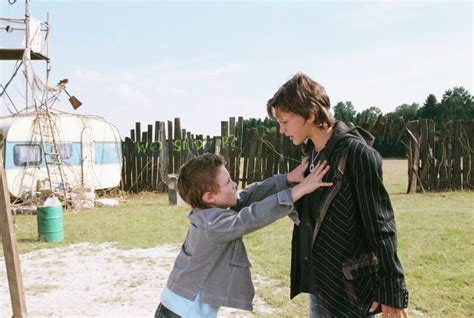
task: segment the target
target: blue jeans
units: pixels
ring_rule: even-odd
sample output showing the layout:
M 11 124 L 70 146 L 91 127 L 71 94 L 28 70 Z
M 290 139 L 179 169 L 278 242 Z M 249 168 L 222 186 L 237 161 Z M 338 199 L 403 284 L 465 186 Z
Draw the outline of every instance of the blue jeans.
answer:
M 321 318 L 321 316 L 317 299 L 317 296 L 310 294 L 309 311 L 309 318 Z M 375 318 L 375 315 L 369 315 L 371 316 L 367 316 L 367 318 Z

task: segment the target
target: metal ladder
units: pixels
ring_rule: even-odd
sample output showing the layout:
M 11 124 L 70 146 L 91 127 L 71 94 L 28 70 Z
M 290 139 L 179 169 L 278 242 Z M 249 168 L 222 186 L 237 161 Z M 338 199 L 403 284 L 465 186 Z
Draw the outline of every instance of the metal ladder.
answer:
M 59 147 L 56 139 L 57 135 L 57 129 L 47 106 L 45 107 L 36 107 L 36 118 L 41 140 L 41 146 L 48 177 L 49 186 L 53 194 L 57 194 L 61 192 L 66 202 L 68 198 L 68 194 L 65 174 L 63 168 L 63 162 L 61 154 L 61 150 Z M 54 184 L 60 184 L 62 188 L 57 189 Z

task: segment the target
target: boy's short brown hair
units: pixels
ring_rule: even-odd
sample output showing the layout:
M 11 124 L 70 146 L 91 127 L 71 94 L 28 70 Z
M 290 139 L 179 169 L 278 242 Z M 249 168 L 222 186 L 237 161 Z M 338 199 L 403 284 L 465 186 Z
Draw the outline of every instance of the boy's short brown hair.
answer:
M 270 118 L 275 119 L 277 109 L 286 112 L 294 113 L 300 115 L 308 120 L 311 111 L 315 114 L 315 124 L 323 126 L 330 127 L 335 124 L 335 120 L 330 111 L 330 100 L 323 86 L 305 74 L 301 73 L 296 73 L 292 78 L 282 85 L 274 95 L 267 103 L 267 112 Z
M 183 200 L 194 208 L 209 208 L 202 200 L 203 194 L 207 192 L 217 193 L 219 190 L 219 185 L 216 180 L 219 169 L 225 163 L 223 157 L 215 154 L 205 154 L 191 159 L 181 166 L 179 172 L 178 183 L 177 185 L 179 194 Z

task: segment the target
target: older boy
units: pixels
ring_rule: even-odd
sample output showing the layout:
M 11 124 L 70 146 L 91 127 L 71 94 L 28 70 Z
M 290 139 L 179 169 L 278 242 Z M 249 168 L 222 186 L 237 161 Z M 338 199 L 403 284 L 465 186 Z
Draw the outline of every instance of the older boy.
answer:
M 254 296 L 254 288 L 251 280 L 250 265 L 242 238 L 246 234 L 257 230 L 284 216 L 289 215 L 298 223 L 293 212 L 294 203 L 305 194 L 310 193 L 321 187 L 329 186 L 333 184 L 320 181 L 328 170 L 328 166 L 320 164 L 308 177 L 304 178 L 304 172 L 307 166 L 307 160 L 287 175 L 276 175 L 260 183 L 252 185 L 241 191 L 237 198 L 237 184 L 232 181 L 221 156 L 207 154 L 190 160 L 179 169 L 178 190 L 180 195 L 193 208 L 188 217 L 190 223 L 188 233 L 161 297 L 161 302 L 154 317 L 216 317 L 220 306 L 232 307 L 252 311 L 252 300 Z M 292 188 L 288 188 L 288 184 L 299 183 Z
M 297 210 L 301 223 L 294 226 L 292 247 L 291 298 L 302 292 L 311 293 L 310 317 L 364 317 L 377 312 L 383 312 L 383 317 L 407 317 L 408 293 L 404 278 L 404 273 L 397 252 L 395 219 L 389 196 L 382 182 L 382 160 L 380 154 L 369 145 L 361 135 L 371 135 L 359 128 L 349 128 L 342 122 L 336 121 L 330 111 L 330 100 L 323 87 L 305 74 L 297 74 L 279 88 L 266 105 L 269 116 L 278 120 L 281 133 L 287 135 L 296 146 L 305 143 L 309 156 L 309 170 L 320 161 L 327 160 L 331 168 L 326 178 L 336 181 L 338 175 L 340 188 L 339 192 L 327 188 L 304 196 L 298 203 Z

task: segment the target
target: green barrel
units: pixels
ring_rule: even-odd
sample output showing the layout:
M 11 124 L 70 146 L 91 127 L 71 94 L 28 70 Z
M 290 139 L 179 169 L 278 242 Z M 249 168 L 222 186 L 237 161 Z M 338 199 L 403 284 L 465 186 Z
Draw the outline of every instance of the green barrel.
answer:
M 37 209 L 37 219 L 39 239 L 41 241 L 45 241 L 49 242 L 56 241 L 64 241 L 63 212 L 61 206 L 38 206 Z

